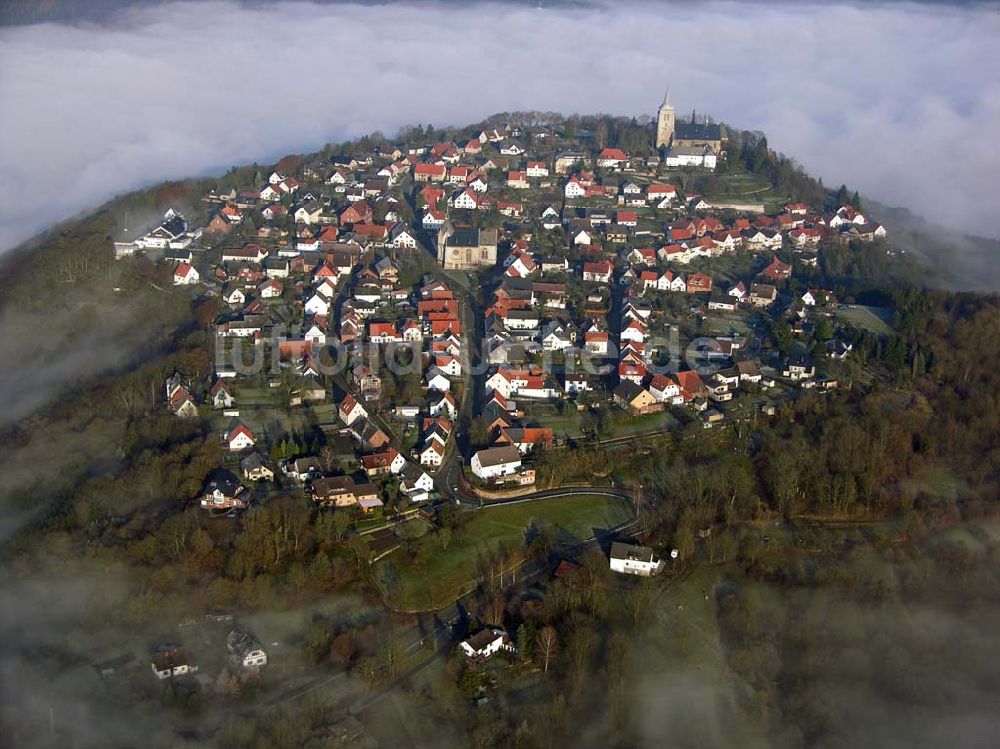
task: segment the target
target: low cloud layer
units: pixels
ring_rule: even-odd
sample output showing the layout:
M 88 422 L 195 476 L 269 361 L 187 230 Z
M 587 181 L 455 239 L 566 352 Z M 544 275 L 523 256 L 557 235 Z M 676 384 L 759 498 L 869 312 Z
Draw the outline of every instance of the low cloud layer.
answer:
M 6 249 L 52 223 L 120 193 L 166 178 L 217 172 L 233 164 L 273 158 L 378 129 L 390 134 L 406 123 L 466 124 L 498 111 L 524 109 L 652 115 L 669 83 L 678 112 L 700 111 L 743 128 L 766 131 L 773 147 L 794 156 L 829 184 L 844 182 L 887 203 L 901 204 L 948 226 L 996 237 L 994 176 L 1000 169 L 1000 151 L 993 140 L 1000 129 L 1000 11 L 982 6 L 747 3 L 613 3 L 541 9 L 509 4 L 478 4 L 460 11 L 453 4 L 401 3 L 376 5 L 284 3 L 262 7 L 223 2 L 166 4 L 124 12 L 109 25 L 44 24 L 0 30 L 0 167 L 9 188 L 0 206 L 0 249 Z

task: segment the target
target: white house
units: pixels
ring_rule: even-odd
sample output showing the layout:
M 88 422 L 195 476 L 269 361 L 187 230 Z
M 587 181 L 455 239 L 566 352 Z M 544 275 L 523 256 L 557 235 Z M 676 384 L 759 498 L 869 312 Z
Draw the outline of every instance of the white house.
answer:
M 429 493 L 433 490 L 434 486 L 433 479 L 424 471 L 415 465 L 411 464 L 407 464 L 401 474 L 400 490 L 409 498 L 411 502 L 421 502 L 429 499 Z
M 425 214 L 422 220 L 423 229 L 431 231 L 435 231 L 441 228 L 445 223 L 446 219 L 446 215 L 444 211 L 440 211 L 428 210 Z
M 477 197 L 475 191 L 471 189 L 467 189 L 461 191 L 452 197 L 449 201 L 452 207 L 462 209 L 474 210 L 478 208 L 480 200 Z
M 606 283 L 610 282 L 613 269 L 612 264 L 608 261 L 599 261 L 597 262 L 585 262 L 583 268 L 583 280 L 588 281 L 602 283 Z
M 572 178 L 566 183 L 564 190 L 564 195 L 567 199 L 583 197 L 586 193 L 586 190 L 580 181 L 576 178 Z
M 417 240 L 410 231 L 402 223 L 398 223 L 393 226 L 389 236 L 390 238 L 389 244 L 393 247 L 399 248 L 414 249 L 417 247 Z
M 717 156 L 711 149 L 705 148 L 683 148 L 673 148 L 666 158 L 666 166 L 675 168 L 688 166 L 703 167 L 714 170 L 717 165 Z
M 304 340 L 310 341 L 315 346 L 322 346 L 326 344 L 327 335 L 318 325 L 313 324 L 304 335 Z
M 283 284 L 279 281 L 275 279 L 269 279 L 258 286 L 258 293 L 261 299 L 271 299 L 280 297 L 283 292 Z
M 434 360 L 434 367 L 449 377 L 460 377 L 462 373 L 462 369 L 461 360 L 457 357 L 450 354 L 436 354 Z
M 544 162 L 530 161 L 527 163 L 526 172 L 528 177 L 534 178 L 549 177 L 549 170 Z
M 655 375 L 649 385 L 648 389 L 657 401 L 675 403 L 679 400 L 683 402 L 679 385 L 669 378 L 664 375 Z
M 429 389 L 443 392 L 450 390 L 451 382 L 444 372 L 437 368 L 432 366 L 428 371 L 426 375 L 426 382 Z
M 338 408 L 338 412 L 341 419 L 348 427 L 360 418 L 368 418 L 368 414 L 365 408 L 352 396 L 348 395 L 341 403 Z
M 564 389 L 567 395 L 576 394 L 594 390 L 592 382 L 585 374 L 565 374 Z
M 224 435 L 224 440 L 227 446 L 230 451 L 240 451 L 254 446 L 257 439 L 255 434 L 247 427 L 243 423 L 238 423 Z
M 222 295 L 223 299 L 227 304 L 236 306 L 244 304 L 246 301 L 246 294 L 240 287 L 233 287 L 223 291 Z
M 331 308 L 331 300 L 322 294 L 316 293 L 310 297 L 305 304 L 304 309 L 307 315 L 320 315 L 325 316 L 329 315 Z
M 442 414 L 451 419 L 457 418 L 457 408 L 454 396 L 449 392 L 443 392 L 438 396 L 434 396 L 431 400 L 429 411 L 430 416 L 436 417 Z
M 144 249 L 184 249 L 190 246 L 192 241 L 192 236 L 188 231 L 188 226 L 185 218 L 180 214 L 170 209 L 165 213 L 161 223 L 134 241 L 135 246 Z
M 644 576 L 650 576 L 659 573 L 664 567 L 663 561 L 655 558 L 652 550 L 646 547 L 617 542 L 613 542 L 611 547 L 610 568 L 614 572 Z
M 247 628 L 240 626 L 231 631 L 227 637 L 227 648 L 231 663 L 241 669 L 254 671 L 261 668 L 267 664 L 267 656 L 261 645 Z
M 197 284 L 200 280 L 200 274 L 193 266 L 185 262 L 181 262 L 174 268 L 173 281 L 173 285 L 190 285 Z
M 442 464 L 445 450 L 443 445 L 433 438 L 428 440 L 424 447 L 419 454 L 419 460 L 421 465 L 432 467 L 438 467 Z
M 151 660 L 151 669 L 158 679 L 164 680 L 176 676 L 197 672 L 197 667 L 189 664 L 182 650 L 178 648 L 163 648 L 154 654 Z
M 588 331 L 584 337 L 585 347 L 590 354 L 597 356 L 606 356 L 609 354 L 610 342 L 609 333 L 602 331 Z
M 676 199 L 677 195 L 676 188 L 672 185 L 655 183 L 657 184 L 650 184 L 647 189 L 647 199 L 651 202 L 659 204 L 665 201 L 668 203 Z
M 472 458 L 471 467 L 475 476 L 485 481 L 495 478 L 514 474 L 521 468 L 521 455 L 516 447 L 509 445 L 501 447 L 480 450 Z
M 514 648 L 507 633 L 503 629 L 490 628 L 482 631 L 470 638 L 461 642 L 459 646 L 465 656 L 471 659 L 486 659 L 500 652 L 515 652 Z
M 300 207 L 294 212 L 293 217 L 296 222 L 308 225 L 318 223 L 322 212 L 322 207 L 319 203 L 314 201 Z
M 633 320 L 621 331 L 620 338 L 623 344 L 628 341 L 632 341 L 638 343 L 644 343 L 646 336 L 646 326 L 638 322 Z
M 547 325 L 541 334 L 541 341 L 543 350 L 548 351 L 561 351 L 572 345 L 571 336 L 561 324 L 556 321 Z

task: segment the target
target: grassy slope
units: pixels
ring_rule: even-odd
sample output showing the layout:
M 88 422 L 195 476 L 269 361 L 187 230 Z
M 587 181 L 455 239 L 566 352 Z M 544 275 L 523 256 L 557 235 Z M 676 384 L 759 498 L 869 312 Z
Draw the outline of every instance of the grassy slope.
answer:
M 403 607 L 432 607 L 454 599 L 473 580 L 476 556 L 483 551 L 494 549 L 501 543 L 512 543 L 523 549 L 526 530 L 536 522 L 556 527 L 560 542 L 571 543 L 587 540 L 594 536 L 594 529 L 609 529 L 628 521 L 633 515 L 631 507 L 621 500 L 597 495 L 580 494 L 568 497 L 515 505 L 488 507 L 475 512 L 472 518 L 443 550 L 440 538 L 430 534 L 418 540 L 418 555 L 424 558 L 424 565 L 417 571 L 397 555 L 381 561 L 375 567 L 376 576 L 385 590 L 386 568 L 391 564 L 399 568 L 401 586 L 398 603 Z

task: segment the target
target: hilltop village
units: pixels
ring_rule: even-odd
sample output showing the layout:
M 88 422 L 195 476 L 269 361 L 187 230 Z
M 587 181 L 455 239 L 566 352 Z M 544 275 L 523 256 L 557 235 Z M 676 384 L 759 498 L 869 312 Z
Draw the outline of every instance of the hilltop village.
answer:
M 558 485 L 550 476 L 542 484 L 535 465 L 546 451 L 590 442 L 638 440 L 696 419 L 706 428 L 768 414 L 799 390 L 838 388 L 837 363 L 851 354 L 851 338 L 838 322 L 851 308 L 815 282 L 825 252 L 850 243 L 882 241 L 886 230 L 866 217 L 856 199 L 827 207 L 786 201 L 734 164 L 725 127 L 704 119 L 678 120 L 667 96 L 655 122 L 655 147 L 641 157 L 607 144 L 607 133 L 569 133 L 512 124 L 473 132 L 457 143 L 411 137 L 364 152 L 309 159 L 292 158 L 263 174 L 252 190 L 213 191 L 205 196 L 206 221 L 197 227 L 173 209 L 143 235 L 116 243 L 117 258 L 144 252 L 172 268 L 172 281 L 217 302 L 215 363 L 210 381 L 177 371 L 165 384 L 166 406 L 180 418 L 211 418 L 229 458 L 207 481 L 200 503 L 207 510 L 233 513 L 266 496 L 277 481 L 300 487 L 316 504 L 379 517 L 451 496 L 499 496 Z M 712 184 L 715 194 L 699 194 L 698 184 Z M 261 365 L 252 371 L 240 362 L 255 358 Z
M 736 674 L 750 662 L 755 705 L 768 701 L 777 651 L 809 641 L 800 629 L 778 642 L 747 633 L 777 633 L 796 617 L 764 620 L 729 587 L 732 580 L 800 587 L 821 576 L 881 603 L 883 576 L 858 565 L 859 545 L 881 559 L 912 543 L 923 522 L 963 522 L 958 492 L 989 498 L 996 482 L 983 443 L 996 455 L 995 370 L 980 355 L 1000 320 L 991 302 L 921 288 L 932 270 L 910 254 L 905 225 L 886 237 L 878 206 L 812 179 L 762 137 L 694 112 L 679 117 L 667 96 L 654 119 L 508 112 L 464 128 L 407 127 L 391 139 L 379 134 L 203 179 L 168 182 L 116 199 L 26 254 L 13 294 L 56 327 L 72 320 L 74 341 L 105 319 L 110 337 L 128 336 L 135 360 L 7 433 L 10 459 L 31 468 L 23 497 L 50 508 L 18 546 L 22 570 L 79 559 L 103 581 L 114 564 L 129 578 L 117 597 L 89 604 L 73 678 L 128 721 L 160 701 L 176 735 L 221 737 L 217 745 L 332 746 L 407 746 L 461 716 L 463 729 L 498 715 L 506 728 L 481 746 L 518 746 L 511 736 L 562 715 L 609 712 L 607 736 L 632 737 L 646 707 L 632 696 L 645 687 L 617 664 L 665 653 L 680 669 L 706 662 L 699 639 Z M 76 285 L 58 317 L 36 290 L 59 283 Z M 48 451 L 72 456 L 74 468 L 37 478 Z M 420 707 L 385 719 L 402 693 Z M 961 553 L 939 559 L 960 580 Z M 56 650 L 51 674 L 69 660 Z

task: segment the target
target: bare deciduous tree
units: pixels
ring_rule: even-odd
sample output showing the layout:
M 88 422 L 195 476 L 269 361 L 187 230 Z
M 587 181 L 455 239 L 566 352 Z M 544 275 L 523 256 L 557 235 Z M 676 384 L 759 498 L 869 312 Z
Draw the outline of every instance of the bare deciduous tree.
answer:
M 543 672 L 547 674 L 550 666 L 558 651 L 559 645 L 558 637 L 555 629 L 551 626 L 546 626 L 539 631 L 536 643 L 538 653 L 543 665 Z

